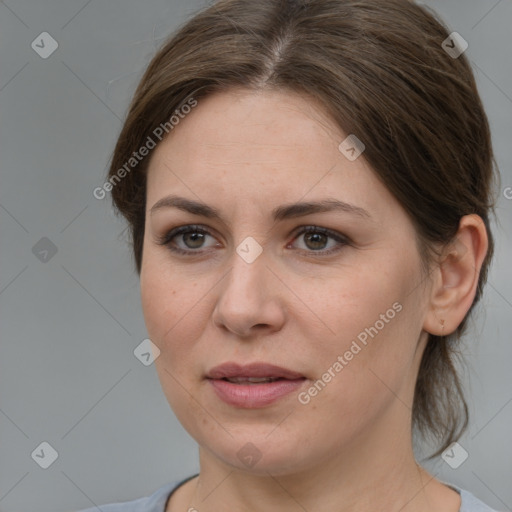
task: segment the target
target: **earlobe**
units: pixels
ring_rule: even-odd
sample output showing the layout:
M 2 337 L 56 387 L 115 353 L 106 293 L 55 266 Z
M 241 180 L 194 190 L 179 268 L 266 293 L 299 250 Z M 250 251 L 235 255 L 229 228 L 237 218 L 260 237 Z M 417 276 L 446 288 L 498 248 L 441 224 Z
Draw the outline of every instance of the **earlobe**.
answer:
M 438 262 L 437 275 L 431 290 L 429 307 L 423 327 L 425 331 L 435 335 L 448 335 L 455 331 L 462 321 L 473 303 L 477 288 L 481 267 L 488 249 L 488 240 L 486 227 L 480 216 L 472 214 L 461 218 L 458 230 L 452 242 L 445 246 Z

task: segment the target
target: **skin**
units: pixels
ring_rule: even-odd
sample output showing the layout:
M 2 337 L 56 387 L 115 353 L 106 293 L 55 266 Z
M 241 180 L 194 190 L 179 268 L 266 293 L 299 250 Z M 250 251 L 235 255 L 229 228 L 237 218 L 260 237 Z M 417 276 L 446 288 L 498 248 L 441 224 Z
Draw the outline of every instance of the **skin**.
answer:
M 449 334 L 461 323 L 474 298 L 479 271 L 488 246 L 484 224 L 475 214 L 462 218 L 456 243 L 447 248 L 426 279 L 417 247 L 414 228 L 405 211 L 375 175 L 362 156 L 351 162 L 337 149 L 345 135 L 314 100 L 294 93 L 234 89 L 204 98 L 154 151 L 148 171 L 146 224 L 140 284 L 144 316 L 150 338 L 161 351 L 155 365 L 165 395 L 181 424 L 199 444 L 200 476 L 180 487 L 168 502 L 167 512 L 186 511 L 193 507 L 200 512 L 224 510 L 257 511 L 279 510 L 398 511 L 459 511 L 460 496 L 419 467 L 414 458 L 411 439 L 411 411 L 415 381 L 428 333 Z M 246 409 L 230 406 L 219 399 L 204 376 L 209 369 L 224 362 L 268 362 L 299 372 L 307 378 L 302 390 L 307 390 L 348 350 L 358 334 L 374 324 L 396 302 L 403 308 L 306 406 L 300 403 L 295 392 L 261 409 Z M 274 222 L 269 212 L 278 205 L 329 198 L 335 198 L 368 211 L 368 218 L 349 212 L 332 211 Z M 155 203 L 171 193 L 218 208 L 223 220 L 214 220 L 169 207 L 150 212 Z M 178 234 L 170 244 L 191 252 L 190 256 L 173 253 L 168 246 L 157 244 L 158 239 L 175 227 L 196 224 L 211 232 L 202 241 Z M 239 256 L 235 249 L 250 235 L 264 250 L 250 265 Z M 331 237 L 297 234 L 302 225 L 328 228 L 351 239 L 343 245 Z M 248 441 L 255 445 L 262 458 L 249 468 L 236 455 Z M 322 257 L 321 253 L 338 248 L 337 252 Z

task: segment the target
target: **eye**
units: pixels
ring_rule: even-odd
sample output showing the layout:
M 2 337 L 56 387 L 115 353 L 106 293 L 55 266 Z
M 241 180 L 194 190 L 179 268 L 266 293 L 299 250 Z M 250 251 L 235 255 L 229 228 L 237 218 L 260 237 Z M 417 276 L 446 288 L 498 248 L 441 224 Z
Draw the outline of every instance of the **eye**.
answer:
M 347 237 L 329 229 L 316 226 L 306 226 L 297 233 L 293 241 L 303 238 L 307 253 L 319 253 L 320 256 L 334 253 L 340 250 L 344 245 L 349 245 L 350 241 Z M 329 238 L 336 243 L 331 243 L 331 248 L 327 250 L 323 250 L 328 243 Z
M 167 246 L 171 251 L 179 254 L 190 255 L 194 253 L 200 254 L 202 251 L 198 250 L 205 248 L 204 243 L 207 237 L 215 238 L 204 227 L 196 225 L 188 225 L 173 229 L 161 236 L 157 237 L 156 244 Z M 305 249 L 300 249 L 307 253 L 318 253 L 319 256 L 331 254 L 340 250 L 343 246 L 351 244 L 347 237 L 329 229 L 316 226 L 306 226 L 296 233 L 293 241 L 299 240 L 302 235 L 305 243 Z M 330 239 L 336 243 L 331 243 L 331 248 L 324 250 Z M 182 245 L 177 244 L 174 239 L 182 242 Z M 211 247 L 220 246 L 216 242 Z
M 195 252 L 199 253 L 196 249 L 203 249 L 204 240 L 209 236 L 213 238 L 211 234 L 201 226 L 189 225 L 176 228 L 172 230 L 160 237 L 157 237 L 157 243 L 160 245 L 165 245 L 172 251 L 181 254 L 189 254 Z M 177 246 L 174 242 L 175 237 L 182 241 L 185 246 Z

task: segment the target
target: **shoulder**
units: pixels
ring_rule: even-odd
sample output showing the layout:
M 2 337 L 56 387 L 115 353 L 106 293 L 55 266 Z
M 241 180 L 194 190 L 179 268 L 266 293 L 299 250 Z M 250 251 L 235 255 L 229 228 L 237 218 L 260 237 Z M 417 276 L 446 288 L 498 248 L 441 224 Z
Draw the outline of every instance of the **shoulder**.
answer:
M 159 488 L 150 495 L 135 500 L 108 504 L 100 506 L 102 512 L 165 512 L 165 507 L 169 494 L 182 482 L 178 481 L 177 481 L 166 484 Z M 97 512 L 99 507 L 95 506 L 94 507 L 83 509 L 76 512 Z
M 459 512 L 499 512 L 487 505 L 477 498 L 470 492 L 466 490 L 458 488 L 452 485 L 451 486 L 461 495 L 461 506 Z
M 183 481 L 176 481 L 166 484 L 159 488 L 149 496 L 130 501 L 106 504 L 101 506 L 102 512 L 165 512 L 165 506 L 170 493 L 174 491 Z M 499 512 L 490 507 L 474 496 L 471 492 L 457 487 L 453 485 L 447 484 L 461 495 L 461 503 L 460 512 Z M 99 508 L 95 506 L 90 508 L 81 510 L 76 512 L 96 512 Z

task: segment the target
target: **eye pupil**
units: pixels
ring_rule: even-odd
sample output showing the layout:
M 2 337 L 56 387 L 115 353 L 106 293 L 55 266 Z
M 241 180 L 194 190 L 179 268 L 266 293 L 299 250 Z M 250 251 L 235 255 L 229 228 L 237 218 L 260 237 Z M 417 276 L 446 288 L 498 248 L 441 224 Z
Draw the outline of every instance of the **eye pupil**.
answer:
M 326 235 L 321 233 L 307 233 L 306 236 L 306 240 L 311 241 L 313 242 L 313 246 L 312 248 L 316 249 L 320 249 L 324 247 L 325 245 L 325 241 Z
M 203 233 L 194 232 L 190 232 L 183 235 L 186 245 L 190 247 L 191 248 L 196 248 L 201 247 L 201 245 L 203 241 L 204 235 Z M 187 242 L 187 238 L 192 239 L 192 245 L 191 245 Z M 194 246 L 194 242 L 198 242 L 200 243 L 196 243 Z

